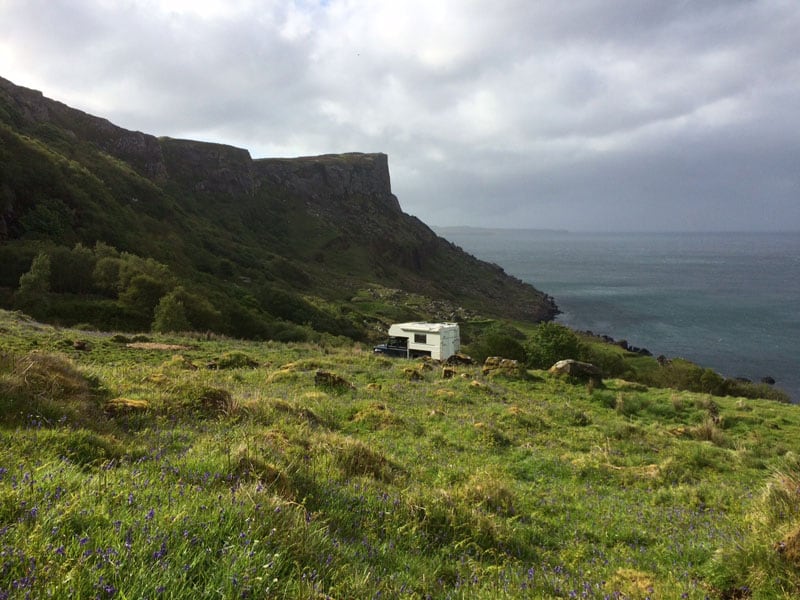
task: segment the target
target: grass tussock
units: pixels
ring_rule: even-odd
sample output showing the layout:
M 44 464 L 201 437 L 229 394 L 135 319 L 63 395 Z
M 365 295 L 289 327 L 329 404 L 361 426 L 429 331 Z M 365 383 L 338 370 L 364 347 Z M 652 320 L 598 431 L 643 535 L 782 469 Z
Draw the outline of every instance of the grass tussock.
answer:
M 79 426 L 98 427 L 107 426 L 101 408 L 103 392 L 97 380 L 85 374 L 69 359 L 61 355 L 35 351 L 20 356 L 7 353 L 0 362 L 0 401 L 3 405 L 0 421 L 8 425 L 21 424 L 29 421 L 52 425 L 68 422 Z
M 800 460 L 792 453 L 785 458 L 782 466 L 774 472 L 765 485 L 761 495 L 754 504 L 748 515 L 748 530 L 742 542 L 724 546 L 718 550 L 709 566 L 710 578 L 723 596 L 732 597 L 733 593 L 758 590 L 760 597 L 793 598 L 800 596 Z
M 702 423 L 690 429 L 690 433 L 695 439 L 710 442 L 717 446 L 724 447 L 728 445 L 723 429 L 721 419 L 718 418 L 706 417 Z
M 340 468 L 345 476 L 349 477 L 358 476 L 367 476 L 383 482 L 390 482 L 403 471 L 399 466 L 383 454 L 371 448 L 361 441 L 344 438 L 336 441 L 331 450 L 333 454 L 334 461 Z

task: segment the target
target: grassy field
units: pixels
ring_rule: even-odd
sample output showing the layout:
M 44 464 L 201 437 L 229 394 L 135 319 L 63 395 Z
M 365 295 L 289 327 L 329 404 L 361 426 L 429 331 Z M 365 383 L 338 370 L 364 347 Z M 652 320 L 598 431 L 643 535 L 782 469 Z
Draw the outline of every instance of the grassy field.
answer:
M 0 598 L 699 598 L 796 598 L 800 592 L 800 411 L 793 405 L 657 389 L 613 379 L 595 387 L 532 370 L 518 376 L 488 377 L 479 366 L 457 366 L 454 378 L 443 378 L 441 365 L 374 357 L 369 347 L 262 343 L 196 336 L 127 336 L 51 328 L 16 313 L 0 312 Z M 318 371 L 336 374 L 341 381 L 319 381 Z

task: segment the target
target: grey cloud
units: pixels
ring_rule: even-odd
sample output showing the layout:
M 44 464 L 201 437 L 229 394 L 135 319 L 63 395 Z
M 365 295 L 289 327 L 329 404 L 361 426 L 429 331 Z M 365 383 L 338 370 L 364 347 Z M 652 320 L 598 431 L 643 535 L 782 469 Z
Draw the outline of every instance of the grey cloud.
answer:
M 388 152 L 394 188 L 406 210 L 432 224 L 482 224 L 583 229 L 800 229 L 798 152 L 793 134 L 800 129 L 800 57 L 796 50 L 800 6 L 786 0 L 750 0 L 689 2 L 578 0 L 567 2 L 518 0 L 499 2 L 441 0 L 293 2 L 215 2 L 211 14 L 198 13 L 207 3 L 139 2 L 8 0 L 0 5 L 0 75 L 87 110 L 97 112 L 123 126 L 176 137 L 192 137 L 247 147 L 254 156 L 294 155 L 355 150 Z

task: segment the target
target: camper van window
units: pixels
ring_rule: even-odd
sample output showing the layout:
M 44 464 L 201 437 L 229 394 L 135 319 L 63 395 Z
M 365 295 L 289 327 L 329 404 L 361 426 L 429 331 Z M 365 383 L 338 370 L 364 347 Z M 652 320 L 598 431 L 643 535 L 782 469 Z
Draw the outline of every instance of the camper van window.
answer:
M 414 342 L 417 343 L 421 344 L 425 344 L 427 343 L 426 334 L 422 334 L 416 333 L 414 335 Z

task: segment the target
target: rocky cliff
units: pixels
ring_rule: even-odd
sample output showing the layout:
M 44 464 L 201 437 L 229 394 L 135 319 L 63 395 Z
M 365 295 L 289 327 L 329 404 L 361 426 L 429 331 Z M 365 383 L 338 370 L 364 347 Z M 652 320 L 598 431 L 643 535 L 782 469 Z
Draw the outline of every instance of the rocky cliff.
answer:
M 478 260 L 441 238 L 417 218 L 405 214 L 391 188 L 387 155 L 354 153 L 309 157 L 252 159 L 247 150 L 221 144 L 166 138 L 127 130 L 0 78 L 0 124 L 7 143 L 0 147 L 6 165 L 0 165 L 4 201 L 0 221 L 6 239 L 30 237 L 32 231 L 24 218 L 43 206 L 44 221 L 55 211 L 69 216 L 69 227 L 61 232 L 60 244 L 73 239 L 90 245 L 100 240 L 124 249 L 183 265 L 192 264 L 205 273 L 240 272 L 239 282 L 261 280 L 287 286 L 300 285 L 305 291 L 338 301 L 372 284 L 438 299 L 485 314 L 537 321 L 552 318 L 557 311 L 552 299 L 491 265 Z M 65 161 L 77 168 L 65 170 L 53 163 L 37 173 L 34 165 L 50 161 Z M 41 226 L 35 235 L 50 235 Z

